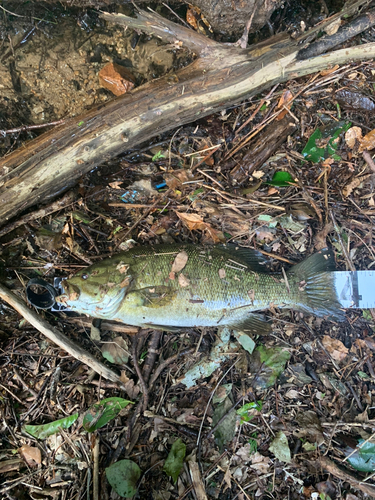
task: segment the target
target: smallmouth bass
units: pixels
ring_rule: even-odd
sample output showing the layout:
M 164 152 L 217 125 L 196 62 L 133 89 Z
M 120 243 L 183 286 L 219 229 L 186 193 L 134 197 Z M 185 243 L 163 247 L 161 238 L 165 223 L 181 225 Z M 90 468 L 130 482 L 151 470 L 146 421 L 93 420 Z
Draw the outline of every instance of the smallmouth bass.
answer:
M 135 247 L 81 270 L 73 277 L 61 282 L 64 293 L 55 299 L 72 310 L 97 318 L 109 319 L 135 326 L 159 328 L 167 330 L 184 327 L 213 327 L 226 326 L 259 333 L 267 333 L 270 329 L 270 324 L 264 320 L 263 316 L 254 312 L 274 308 L 288 308 L 341 321 L 345 317 L 336 293 L 334 284 L 335 264 L 332 252 L 326 249 L 314 254 L 282 274 L 270 273 L 267 268 L 267 261 L 260 252 L 242 247 L 228 246 L 205 247 L 186 244 Z

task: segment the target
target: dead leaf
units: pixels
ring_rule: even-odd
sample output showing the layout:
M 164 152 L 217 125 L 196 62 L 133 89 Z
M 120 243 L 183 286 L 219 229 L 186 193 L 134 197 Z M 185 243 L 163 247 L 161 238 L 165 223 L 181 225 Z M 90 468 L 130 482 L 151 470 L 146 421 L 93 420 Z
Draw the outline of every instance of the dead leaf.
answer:
M 109 361 L 110 363 L 117 364 L 121 365 L 127 363 L 130 355 L 128 346 L 125 340 L 120 335 L 112 340 L 112 342 L 108 342 L 104 343 L 101 350 L 103 357 Z
M 135 400 L 137 397 L 140 391 L 140 388 L 138 384 L 136 385 L 132 379 L 130 379 L 124 384 L 124 388 L 128 395 L 130 399 Z
M 224 480 L 227 485 L 227 486 L 230 490 L 231 486 L 232 488 L 231 483 L 231 474 L 229 466 L 226 471 L 224 476 Z
M 324 29 L 327 35 L 332 35 L 336 33 L 337 32 L 341 25 L 341 18 L 339 17 L 332 22 L 327 25 Z
M 375 130 L 372 130 L 363 137 L 360 141 L 359 152 L 363 152 L 365 150 L 372 150 L 375 146 Z
M 354 126 L 347 130 L 345 134 L 345 141 L 347 145 L 350 149 L 353 149 L 356 143 L 356 141 L 361 142 L 362 138 L 362 131 L 360 127 L 356 126 Z
M 271 241 L 275 238 L 275 234 L 273 232 L 266 228 L 262 227 L 262 228 L 257 229 L 255 233 L 256 234 L 256 238 L 260 241 L 270 242 Z
M 344 360 L 347 355 L 349 350 L 344 345 L 340 340 L 334 339 L 326 335 L 322 339 L 322 343 L 325 348 L 330 355 L 334 360 L 339 362 Z
M 285 394 L 285 398 L 286 397 L 290 399 L 298 399 L 299 397 L 299 392 L 297 390 L 291 389 Z
M 218 271 L 220 279 L 224 279 L 226 276 L 226 274 L 225 269 L 221 268 L 223 269 L 219 269 L 219 271 Z
M 195 9 L 189 7 L 186 13 L 186 21 L 196 30 L 198 30 L 198 26 L 196 17 L 195 16 Z
M 109 186 L 113 189 L 122 189 L 121 187 L 121 183 L 122 185 L 123 181 L 115 181 L 110 183 L 109 182 Z
M 354 419 L 357 422 L 363 423 L 367 423 L 369 420 L 369 418 L 367 410 L 366 410 L 362 413 L 357 415 Z
M 187 278 L 181 273 L 180 274 L 178 277 L 178 281 L 180 286 L 182 287 L 186 287 L 190 285 L 190 280 Z
M 183 183 L 191 181 L 195 179 L 194 174 L 190 170 L 184 169 L 179 169 L 181 170 L 176 170 L 168 173 L 164 175 L 164 179 L 167 185 L 170 189 L 175 190 L 176 188 L 180 188 Z
M 367 174 L 367 175 L 356 177 L 353 179 L 345 186 L 344 187 L 342 191 L 344 197 L 349 197 L 352 192 L 355 189 L 361 185 L 364 181 L 373 176 L 373 174 Z
M 251 463 L 250 467 L 254 470 L 260 475 L 266 474 L 267 473 L 270 466 L 271 459 L 268 457 L 263 456 L 258 452 L 257 452 L 252 455 L 251 459 Z
M 209 239 L 210 239 L 215 243 L 225 242 L 225 238 L 222 232 L 215 229 L 209 224 L 203 221 L 202 217 L 197 214 L 188 214 L 176 212 L 178 216 L 188 228 L 190 231 L 196 230 L 200 230 L 205 231 L 208 235 Z
M 330 222 L 325 225 L 323 229 L 317 233 L 314 239 L 314 243 L 315 249 L 319 251 L 328 246 L 327 243 L 326 239 L 328 235 L 332 230 L 333 232 L 333 224 Z
M 171 272 L 176 273 L 182 270 L 186 266 L 188 259 L 188 254 L 183 250 L 176 255 L 174 262 L 173 261 Z
M 116 266 L 116 270 L 117 270 L 122 274 L 126 273 L 129 268 L 129 265 L 122 262 L 121 262 Z
M 299 412 L 295 418 L 298 424 L 298 426 L 293 433 L 296 437 L 302 438 L 302 437 L 306 438 L 311 442 L 315 442 L 319 445 L 324 442 L 324 437 L 320 421 L 316 413 L 310 410 Z
M 291 90 L 286 90 L 281 97 L 278 103 L 278 104 L 277 108 L 280 109 L 284 108 L 284 110 L 276 117 L 276 121 L 279 121 L 285 117 L 291 107 L 291 102 L 293 98 L 293 94 L 289 91 Z
M 187 226 L 189 230 L 204 230 L 205 228 L 205 224 L 202 217 L 197 214 L 190 213 L 190 214 L 183 213 L 179 212 L 176 212 L 178 216 L 185 224 Z
M 23 445 L 19 450 L 19 452 L 21 456 L 29 467 L 36 467 L 36 466 L 41 464 L 41 453 L 40 449 L 36 447 L 32 447 L 27 445 Z

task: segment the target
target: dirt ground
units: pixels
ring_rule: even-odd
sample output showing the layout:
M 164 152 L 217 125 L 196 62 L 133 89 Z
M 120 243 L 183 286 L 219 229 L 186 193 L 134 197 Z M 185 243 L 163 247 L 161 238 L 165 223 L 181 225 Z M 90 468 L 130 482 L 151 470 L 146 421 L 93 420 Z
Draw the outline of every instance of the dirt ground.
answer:
M 226 344 L 219 329 L 190 329 L 173 332 L 136 328 L 109 322 L 97 323 L 84 316 L 39 310 L 39 314 L 120 375 L 125 389 L 101 377 L 48 340 L 5 303 L 0 304 L 0 499 L 42 499 L 119 498 L 105 469 L 126 459 L 140 469 L 128 479 L 140 499 L 339 499 L 375 498 L 373 437 L 375 424 L 374 310 L 349 310 L 342 324 L 291 310 L 266 311 L 273 326 L 271 335 L 244 337 L 234 331 Z M 261 251 L 270 260 L 273 271 L 279 273 L 326 246 L 333 249 L 338 270 L 372 269 L 375 261 L 373 242 L 375 164 L 373 160 L 375 64 L 349 64 L 280 85 L 237 106 L 156 138 L 116 158 L 81 179 L 68 206 L 45 217 L 34 219 L 9 232 L 0 232 L 0 280 L 24 299 L 27 280 L 40 276 L 52 283 L 54 278 L 68 276 L 103 258 L 136 245 L 171 243 L 216 244 L 227 242 Z M 158 40 L 102 23 L 93 11 L 34 5 L 31 20 L 1 11 L 0 102 L 0 154 L 6 154 L 41 132 L 33 129 L 4 132 L 14 128 L 50 122 L 78 114 L 93 104 L 113 99 L 111 92 L 101 87 L 97 74 L 110 61 L 130 69 L 137 85 L 176 69 L 190 62 L 190 56 L 167 47 Z M 270 20 L 275 32 L 314 23 L 335 7 L 322 1 L 314 11 L 310 5 L 286 6 Z M 225 353 L 220 368 L 199 378 L 189 387 L 184 376 L 200 361 L 206 368 L 210 354 L 217 344 Z M 116 397 L 132 401 L 100 426 L 97 402 Z M 295 127 L 274 150 L 267 139 L 279 119 L 288 119 Z M 24 425 L 42 425 L 68 418 L 47 435 L 27 434 Z M 374 41 L 375 29 L 367 30 L 347 45 Z M 260 141 L 270 149 L 269 157 L 257 163 L 255 152 Z M 87 432 L 87 414 L 93 417 L 94 432 Z M 253 37 L 269 37 L 269 26 Z M 357 446 L 367 450 L 363 457 Z M 15 2 L 5 7 L 12 12 Z M 166 8 L 162 14 L 173 16 Z

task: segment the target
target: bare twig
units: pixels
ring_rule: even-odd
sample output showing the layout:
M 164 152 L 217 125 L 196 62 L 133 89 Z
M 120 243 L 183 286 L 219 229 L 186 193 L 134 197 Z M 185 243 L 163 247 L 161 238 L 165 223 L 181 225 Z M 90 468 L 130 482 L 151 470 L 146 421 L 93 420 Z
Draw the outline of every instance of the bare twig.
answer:
M 95 442 L 93 449 L 93 500 L 99 500 L 99 462 L 100 440 L 100 436 L 97 432 L 94 436 Z
M 338 226 L 332 211 L 330 209 L 330 216 L 334 226 L 335 231 L 341 247 L 349 268 L 352 271 L 356 271 L 356 270 L 351 260 L 346 247 L 342 239 L 340 229 Z
M 118 375 L 98 360 L 88 352 L 68 338 L 56 328 L 51 326 L 48 322 L 36 313 L 27 307 L 24 301 L 23 301 L 3 285 L 0 284 L 0 298 L 10 305 L 20 314 L 33 326 L 50 340 L 73 356 L 75 358 L 90 367 L 97 373 L 101 375 L 105 378 L 118 383 L 122 388 L 123 385 Z
M 65 123 L 65 120 L 61 119 L 61 120 L 54 121 L 52 122 L 39 124 L 31 125 L 26 125 L 19 127 L 7 130 L 0 130 L 0 136 L 6 137 L 5 136 L 10 134 L 22 132 L 30 130 L 34 130 L 44 128 L 50 126 L 54 126 L 59 125 Z
M 137 348 L 139 336 L 139 334 L 137 334 L 137 336 L 133 339 L 132 350 L 133 365 L 136 371 L 143 396 L 143 402 L 142 406 L 147 409 L 148 401 L 148 390 L 145 383 L 141 370 L 138 364 L 137 355 Z

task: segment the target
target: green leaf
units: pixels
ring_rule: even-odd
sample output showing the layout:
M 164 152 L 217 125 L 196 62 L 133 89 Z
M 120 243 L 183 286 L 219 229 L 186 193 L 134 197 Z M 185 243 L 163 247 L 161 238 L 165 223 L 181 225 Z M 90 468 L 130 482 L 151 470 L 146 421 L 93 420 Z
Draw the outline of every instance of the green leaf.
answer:
M 249 354 L 252 354 L 254 350 L 256 345 L 252 338 L 247 334 L 243 332 L 233 332 L 236 338 L 243 348 L 249 352 Z
M 248 443 L 250 444 L 250 454 L 256 453 L 257 451 L 257 439 L 256 441 L 255 437 L 252 437 L 248 439 Z M 256 432 L 255 435 L 256 437 Z
M 88 225 L 91 223 L 91 220 L 88 218 L 86 213 L 82 211 L 77 210 L 72 212 L 71 211 L 71 216 L 76 220 L 80 222 L 82 222 Z
M 308 452 L 311 451 L 315 451 L 317 448 L 317 444 L 315 443 L 305 442 L 302 446 L 303 449 Z
M 285 171 L 279 171 L 275 172 L 271 181 L 265 182 L 265 184 L 280 187 L 290 186 L 291 184 L 295 184 L 293 178 L 289 172 Z
M 364 472 L 375 472 L 375 443 L 367 442 L 353 454 L 347 460 L 353 468 L 359 471 Z M 345 450 L 346 456 L 350 455 L 354 449 L 348 446 Z M 361 438 L 358 442 L 358 446 L 365 442 Z
M 360 378 L 365 379 L 367 379 L 368 381 L 369 377 L 366 373 L 362 371 L 358 371 L 357 374 Z
M 188 194 L 188 198 L 191 200 L 189 201 L 194 201 L 199 195 L 200 194 L 204 192 L 204 188 L 199 188 L 189 195 Z
M 111 420 L 115 418 L 120 412 L 124 408 L 129 404 L 134 404 L 130 401 L 122 398 L 116 397 L 111 397 L 103 400 L 96 404 L 92 405 L 86 413 L 83 420 L 83 425 L 84 429 L 88 432 L 93 432 L 107 424 Z
M 363 318 L 367 320 L 368 321 L 372 321 L 372 318 L 370 310 L 366 309 L 365 308 L 362 312 Z
M 38 439 L 44 439 L 56 433 L 61 429 L 68 429 L 77 419 L 80 413 L 75 413 L 75 414 L 46 424 L 40 425 L 24 425 L 23 430 L 34 437 Z
M 165 156 L 161 150 L 159 150 L 152 158 L 152 162 L 154 162 L 160 159 L 166 158 L 165 157 Z
M 180 438 L 174 442 L 166 460 L 163 469 L 173 480 L 175 484 L 176 483 L 179 475 L 182 468 L 186 453 L 186 446 Z
M 277 433 L 277 434 L 270 446 L 269 449 L 275 456 L 279 461 L 287 463 L 291 463 L 291 455 L 286 435 L 281 431 Z
M 260 221 L 264 221 L 269 222 L 273 220 L 273 217 L 269 215 L 265 214 L 262 214 L 258 216 L 258 220 Z
M 136 486 L 141 473 L 139 466 L 134 462 L 130 460 L 122 460 L 117 462 L 105 469 L 107 479 L 109 483 L 118 495 L 122 497 L 128 498 L 132 497 L 136 494 L 137 490 Z
M 237 415 L 236 411 L 233 408 L 233 403 L 229 397 L 228 397 L 214 409 L 214 413 L 212 419 L 212 424 L 214 428 L 217 423 L 218 425 L 214 431 L 215 440 L 219 448 L 220 452 L 222 452 L 226 443 L 232 441 L 236 433 Z M 225 416 L 225 417 L 219 424 L 218 422 Z
M 339 121 L 341 122 L 336 122 L 332 125 L 326 126 L 321 128 L 317 128 L 310 137 L 302 153 L 305 159 L 314 163 L 318 163 L 321 161 L 334 155 L 338 147 L 340 135 L 345 132 L 352 126 L 350 122 Z
M 259 389 L 264 389 L 273 385 L 280 374 L 284 369 L 287 361 L 290 359 L 290 354 L 286 349 L 279 347 L 266 348 L 266 347 L 262 345 L 257 347 L 251 356 L 251 364 L 250 366 L 251 372 L 257 374 L 253 382 L 255 387 Z
M 262 400 L 258 400 L 260 401 L 247 403 L 237 410 L 237 414 L 241 417 L 241 424 L 245 422 L 247 422 L 251 421 L 254 417 L 254 413 L 258 411 L 261 411 L 262 407 Z

